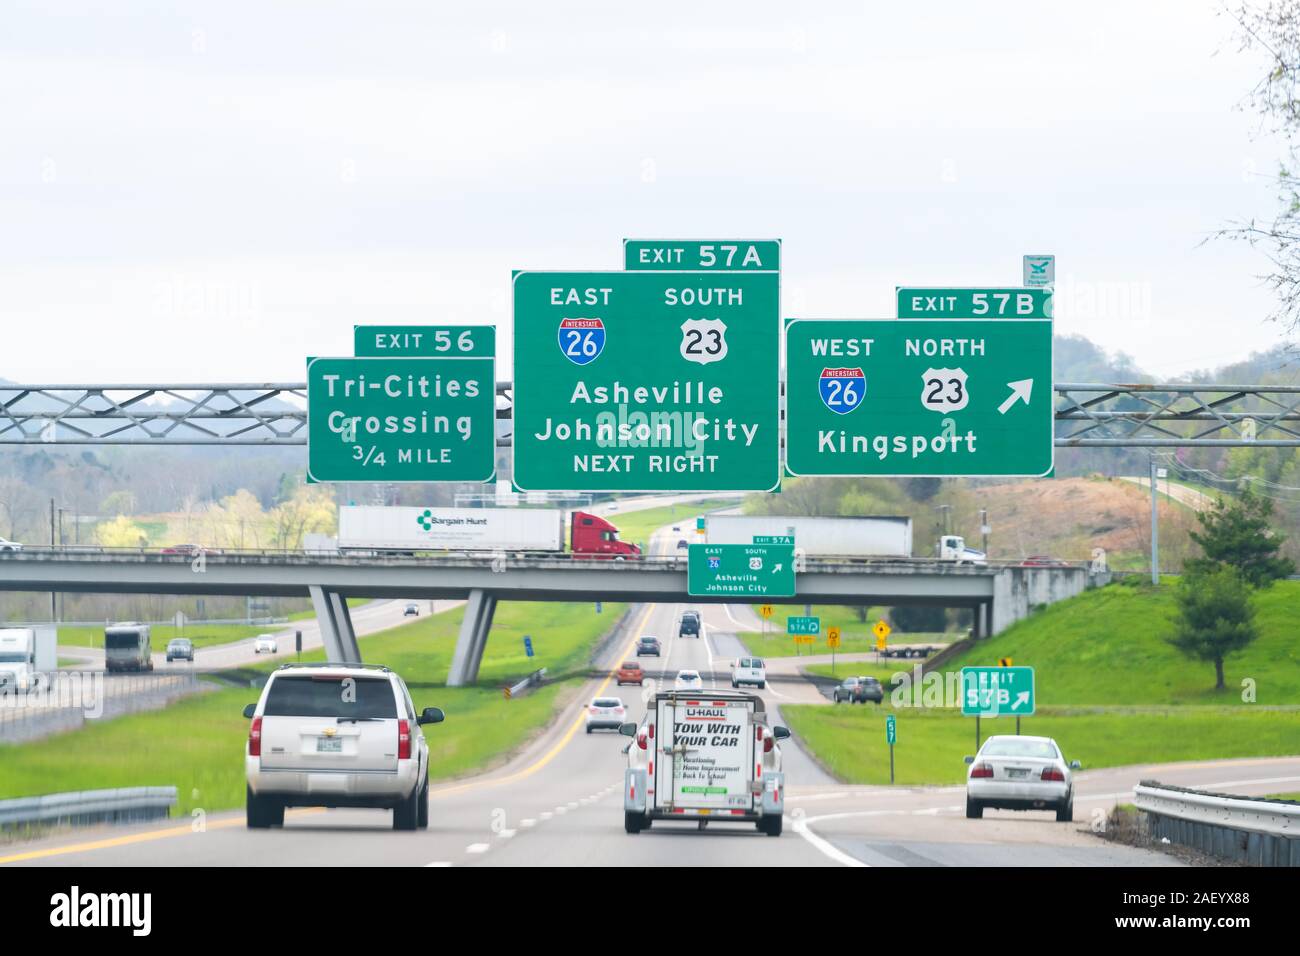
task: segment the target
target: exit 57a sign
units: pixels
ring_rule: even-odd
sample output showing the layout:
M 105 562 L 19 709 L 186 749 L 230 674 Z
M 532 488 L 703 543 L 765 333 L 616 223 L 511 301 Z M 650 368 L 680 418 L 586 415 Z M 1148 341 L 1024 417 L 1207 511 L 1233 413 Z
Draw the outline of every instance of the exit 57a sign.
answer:
M 697 242 L 662 254 L 671 261 L 657 264 L 651 249 L 644 272 L 518 272 L 514 278 L 514 483 L 524 490 L 656 491 L 683 490 L 767 491 L 779 484 L 779 274 L 774 257 L 760 270 L 744 252 L 701 247 Z M 627 256 L 641 262 L 640 247 L 629 244 Z
M 786 327 L 787 375 L 787 469 L 795 476 L 1041 476 L 1051 471 L 1053 460 L 1052 322 L 1045 319 L 949 320 L 894 320 L 793 320 Z

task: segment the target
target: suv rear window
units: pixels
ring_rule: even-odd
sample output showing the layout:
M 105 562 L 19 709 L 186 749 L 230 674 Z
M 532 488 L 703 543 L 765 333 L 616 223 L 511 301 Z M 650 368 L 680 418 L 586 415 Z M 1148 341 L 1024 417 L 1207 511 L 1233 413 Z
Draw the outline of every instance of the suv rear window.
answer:
M 264 711 L 264 716 L 367 718 L 395 719 L 398 715 L 396 699 L 391 682 L 387 679 L 331 676 L 282 675 L 273 678 Z

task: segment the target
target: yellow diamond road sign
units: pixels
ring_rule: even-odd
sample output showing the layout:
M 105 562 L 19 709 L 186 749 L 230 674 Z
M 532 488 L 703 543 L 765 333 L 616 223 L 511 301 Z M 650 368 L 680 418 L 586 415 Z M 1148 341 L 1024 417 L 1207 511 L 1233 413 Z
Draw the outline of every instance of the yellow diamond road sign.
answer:
M 759 612 L 764 619 L 769 619 L 773 616 L 774 612 L 773 606 L 769 604 L 765 604 L 759 608 Z
M 840 628 L 832 626 L 827 631 L 827 644 L 832 648 L 838 648 L 840 645 Z
M 890 626 L 884 619 L 877 621 L 873 628 L 873 632 L 880 642 L 888 637 L 892 630 Z

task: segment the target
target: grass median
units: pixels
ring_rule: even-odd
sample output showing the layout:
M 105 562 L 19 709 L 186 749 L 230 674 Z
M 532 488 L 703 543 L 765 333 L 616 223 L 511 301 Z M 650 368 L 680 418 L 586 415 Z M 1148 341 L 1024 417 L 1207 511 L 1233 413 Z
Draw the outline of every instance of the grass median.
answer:
M 418 619 L 360 640 L 366 661 L 388 664 L 406 680 L 417 708 L 440 706 L 448 713 L 446 722 L 425 729 L 430 742 L 430 774 L 434 780 L 453 778 L 491 765 L 513 752 L 553 719 L 557 709 L 589 674 L 592 650 L 626 610 L 624 605 L 607 604 L 599 615 L 592 605 L 512 602 L 499 604 L 476 687 L 450 689 L 444 685 L 461 617 L 461 608 Z M 89 722 L 80 730 L 24 744 L 0 745 L 0 798 L 77 790 L 150 785 L 177 785 L 182 815 L 197 807 L 212 811 L 242 807 L 244 796 L 243 749 L 249 727 L 241 709 L 258 698 L 259 689 L 222 688 L 184 699 L 163 710 L 132 714 L 101 723 Z M 500 687 L 542 666 L 557 681 L 507 702 Z M 530 635 L 537 656 L 528 658 L 523 646 L 523 634 Z M 279 665 L 265 662 L 248 669 L 266 672 Z M 303 660 L 323 660 L 323 651 L 304 653 Z
M 1291 755 L 1296 750 L 1300 708 L 1177 707 L 1173 708 L 1043 708 L 1034 716 L 1021 719 L 1022 734 L 1055 737 L 1067 760 L 1080 760 L 1085 770 L 1147 763 Z M 886 714 L 893 713 L 897 719 L 896 782 L 901 785 L 939 785 L 964 783 L 966 768 L 962 758 L 975 752 L 975 720 L 952 710 L 895 709 L 887 705 L 785 705 L 781 714 L 804 746 L 838 779 L 855 784 L 889 784 L 889 749 L 885 736 Z M 1008 718 L 981 720 L 981 736 L 1015 733 L 1015 721 Z

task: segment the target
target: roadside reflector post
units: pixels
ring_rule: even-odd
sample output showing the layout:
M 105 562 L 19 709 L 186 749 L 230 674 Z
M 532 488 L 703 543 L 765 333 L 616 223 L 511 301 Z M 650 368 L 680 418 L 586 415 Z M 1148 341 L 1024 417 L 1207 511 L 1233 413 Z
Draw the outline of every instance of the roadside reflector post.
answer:
M 295 630 L 295 640 L 296 654 L 297 652 L 299 663 L 301 659 L 302 645 L 302 630 Z

